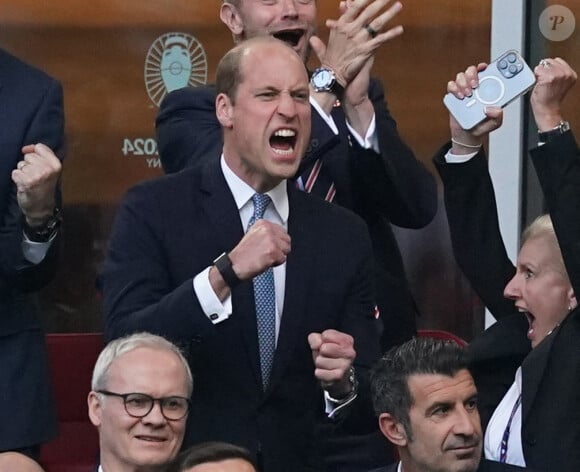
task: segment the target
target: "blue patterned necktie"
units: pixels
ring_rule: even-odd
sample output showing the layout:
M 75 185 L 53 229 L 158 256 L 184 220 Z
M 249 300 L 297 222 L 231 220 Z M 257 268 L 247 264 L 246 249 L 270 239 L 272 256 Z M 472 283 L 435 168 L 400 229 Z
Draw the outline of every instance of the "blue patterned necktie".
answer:
M 268 385 L 275 351 L 275 289 L 273 271 L 271 267 L 269 269 L 253 278 L 253 283 L 255 300 L 261 371 L 263 388 L 265 391 Z M 271 201 L 270 196 L 263 194 L 253 194 L 252 199 L 254 206 L 254 212 L 248 224 L 248 231 L 256 221 L 263 218 L 264 212 Z

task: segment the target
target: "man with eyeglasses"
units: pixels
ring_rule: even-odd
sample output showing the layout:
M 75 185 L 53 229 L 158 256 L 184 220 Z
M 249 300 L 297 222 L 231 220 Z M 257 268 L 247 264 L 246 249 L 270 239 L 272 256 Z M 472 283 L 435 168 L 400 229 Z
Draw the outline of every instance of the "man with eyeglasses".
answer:
M 111 342 L 104 349 L 97 360 L 93 373 L 91 392 L 88 396 L 88 408 L 90 420 L 99 429 L 100 459 L 99 472 L 152 472 L 158 470 L 177 455 L 182 443 L 193 385 L 192 376 L 187 362 L 177 347 L 162 337 L 146 333 L 137 333 Z

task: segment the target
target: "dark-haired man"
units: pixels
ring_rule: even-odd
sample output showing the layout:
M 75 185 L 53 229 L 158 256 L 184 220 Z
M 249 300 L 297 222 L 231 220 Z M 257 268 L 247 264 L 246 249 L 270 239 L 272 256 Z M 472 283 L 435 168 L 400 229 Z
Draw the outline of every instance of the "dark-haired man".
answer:
M 199 444 L 188 449 L 178 456 L 167 468 L 164 472 L 256 472 L 256 468 L 249 452 L 244 448 L 227 443 L 219 442 L 208 442 Z
M 482 433 L 477 405 L 477 390 L 473 379 L 467 368 L 466 351 L 455 343 L 429 338 L 417 338 L 389 351 L 378 363 L 373 370 L 371 378 L 373 402 L 381 430 L 385 437 L 397 447 L 400 463 L 381 469 L 382 472 L 476 472 L 481 457 Z

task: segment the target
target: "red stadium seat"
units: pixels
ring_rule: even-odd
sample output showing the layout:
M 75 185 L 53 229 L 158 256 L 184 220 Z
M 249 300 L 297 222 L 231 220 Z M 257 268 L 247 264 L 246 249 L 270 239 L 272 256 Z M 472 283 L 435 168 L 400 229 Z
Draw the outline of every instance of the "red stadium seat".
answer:
M 46 336 L 53 389 L 58 412 L 59 428 L 59 435 L 41 448 L 40 462 L 47 472 L 93 472 L 98 461 L 98 432 L 89 420 L 87 410 L 87 395 L 90 390 L 92 371 L 96 360 L 103 346 L 102 333 L 83 333 L 81 334 L 50 334 Z
M 419 337 L 427 337 L 446 340 L 454 341 L 459 345 L 463 347 L 467 346 L 468 343 L 463 339 L 456 335 L 447 331 L 441 330 L 437 330 L 421 329 L 417 332 Z

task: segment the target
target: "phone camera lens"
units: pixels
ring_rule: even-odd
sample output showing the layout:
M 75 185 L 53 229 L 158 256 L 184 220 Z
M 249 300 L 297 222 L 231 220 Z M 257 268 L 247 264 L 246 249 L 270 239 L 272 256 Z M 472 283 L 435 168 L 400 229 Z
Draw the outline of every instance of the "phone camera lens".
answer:
M 517 65 L 513 65 L 513 64 L 509 66 L 509 69 L 508 69 L 511 74 L 516 74 L 518 72 L 518 68 Z
M 507 60 L 511 63 L 514 63 L 516 60 L 516 55 L 512 53 L 511 53 L 507 56 Z
M 498 64 L 499 69 L 503 70 L 507 68 L 508 66 L 507 62 L 504 60 L 500 60 Z

